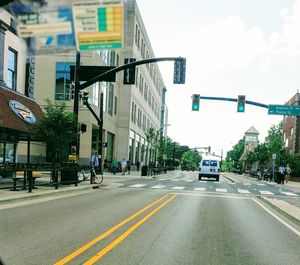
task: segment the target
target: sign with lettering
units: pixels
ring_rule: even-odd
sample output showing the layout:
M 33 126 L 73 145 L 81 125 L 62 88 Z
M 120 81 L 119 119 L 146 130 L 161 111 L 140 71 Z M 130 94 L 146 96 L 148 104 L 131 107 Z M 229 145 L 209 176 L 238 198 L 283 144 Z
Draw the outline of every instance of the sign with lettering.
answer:
M 10 100 L 9 102 L 9 106 L 12 111 L 21 119 L 25 122 L 32 124 L 36 122 L 36 119 L 34 115 L 30 110 L 28 110 L 30 109 L 21 103 L 15 100 Z
M 122 48 L 123 44 L 123 0 L 90 0 L 92 1 L 73 2 L 73 17 L 78 50 L 88 50 L 111 49 Z

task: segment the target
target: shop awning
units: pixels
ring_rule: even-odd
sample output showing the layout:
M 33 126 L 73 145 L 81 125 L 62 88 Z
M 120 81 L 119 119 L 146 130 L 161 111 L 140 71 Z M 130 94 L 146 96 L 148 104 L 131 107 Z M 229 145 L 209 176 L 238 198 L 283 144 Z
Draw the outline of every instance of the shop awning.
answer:
M 41 107 L 34 100 L 27 97 L 17 92 L 1 87 L 0 88 L 0 136 L 12 136 L 18 140 L 27 140 L 30 136 L 29 125 L 35 122 L 43 113 Z

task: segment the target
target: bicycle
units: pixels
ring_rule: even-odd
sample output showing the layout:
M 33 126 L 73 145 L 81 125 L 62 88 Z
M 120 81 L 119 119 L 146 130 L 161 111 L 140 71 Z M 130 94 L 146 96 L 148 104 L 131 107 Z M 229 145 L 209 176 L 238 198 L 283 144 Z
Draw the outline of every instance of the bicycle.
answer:
M 82 169 L 78 171 L 78 180 L 81 182 L 87 181 L 91 181 L 91 173 L 95 176 L 94 183 L 91 184 L 96 184 L 100 185 L 103 181 L 103 173 L 97 174 L 95 168 L 91 168 L 89 171 Z

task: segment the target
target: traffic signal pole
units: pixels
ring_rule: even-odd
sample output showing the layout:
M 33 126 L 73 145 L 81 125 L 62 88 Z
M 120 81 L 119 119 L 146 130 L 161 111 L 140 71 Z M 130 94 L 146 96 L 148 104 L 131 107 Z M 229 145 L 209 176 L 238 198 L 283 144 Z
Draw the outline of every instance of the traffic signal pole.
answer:
M 75 115 L 76 123 L 78 126 L 79 115 L 79 92 L 80 86 L 79 77 L 80 59 L 80 52 L 77 51 L 76 55 L 76 59 L 74 77 L 75 81 L 74 92 L 74 100 L 73 111 Z M 76 145 L 75 143 L 76 149 L 76 159 L 80 160 L 79 159 L 80 137 L 76 137 Z M 78 132 L 78 127 L 77 125 L 76 128 L 76 135 Z
M 235 98 L 231 98 L 217 97 L 201 96 L 200 95 L 200 99 L 212 100 L 225 101 L 237 102 L 237 99 Z M 246 100 L 246 104 L 252 105 L 264 108 L 269 108 L 269 105 L 264 104 L 257 102 Z
M 179 81 L 181 81 L 180 84 L 184 83 L 185 71 L 185 58 L 181 57 L 170 57 L 154 58 L 131 62 L 118 67 L 114 68 L 96 76 L 85 82 L 80 84 L 79 80 L 80 58 L 80 54 L 78 51 L 76 55 L 75 76 L 75 83 L 74 106 L 74 112 L 76 116 L 77 122 L 78 123 L 79 98 L 79 91 L 84 89 L 92 85 L 97 82 L 106 81 L 105 78 L 106 78 L 113 74 L 136 66 L 145 64 L 149 63 L 153 63 L 163 61 L 180 61 L 184 67 L 184 72 L 181 73 L 182 75 Z M 97 116 L 89 105 L 86 99 L 85 104 L 92 113 L 98 122 L 99 128 L 99 144 L 98 148 L 100 157 L 100 171 L 102 174 L 102 150 L 103 140 L 102 136 L 103 126 L 103 92 L 101 92 L 100 101 L 100 113 L 99 118 L 95 116 Z M 77 141 L 76 150 L 76 154 L 79 158 L 79 141 Z

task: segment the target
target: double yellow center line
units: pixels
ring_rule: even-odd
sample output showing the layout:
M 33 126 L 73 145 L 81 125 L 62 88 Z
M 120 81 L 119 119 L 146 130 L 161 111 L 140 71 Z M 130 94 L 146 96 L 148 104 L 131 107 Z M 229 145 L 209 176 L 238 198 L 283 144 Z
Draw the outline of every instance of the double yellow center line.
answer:
M 145 207 L 124 220 L 97 237 L 76 250 L 57 262 L 53 265 L 62 265 L 67 263 L 103 239 L 110 235 L 118 229 L 134 219 L 149 209 L 162 201 L 167 198 L 171 194 L 168 194 L 150 204 Z M 127 237 L 156 213 L 165 206 L 173 200 L 177 195 L 173 195 L 153 210 L 140 220 L 133 225 L 120 236 L 84 263 L 84 265 L 89 265 L 93 264 L 100 259 L 106 254 L 123 241 Z

